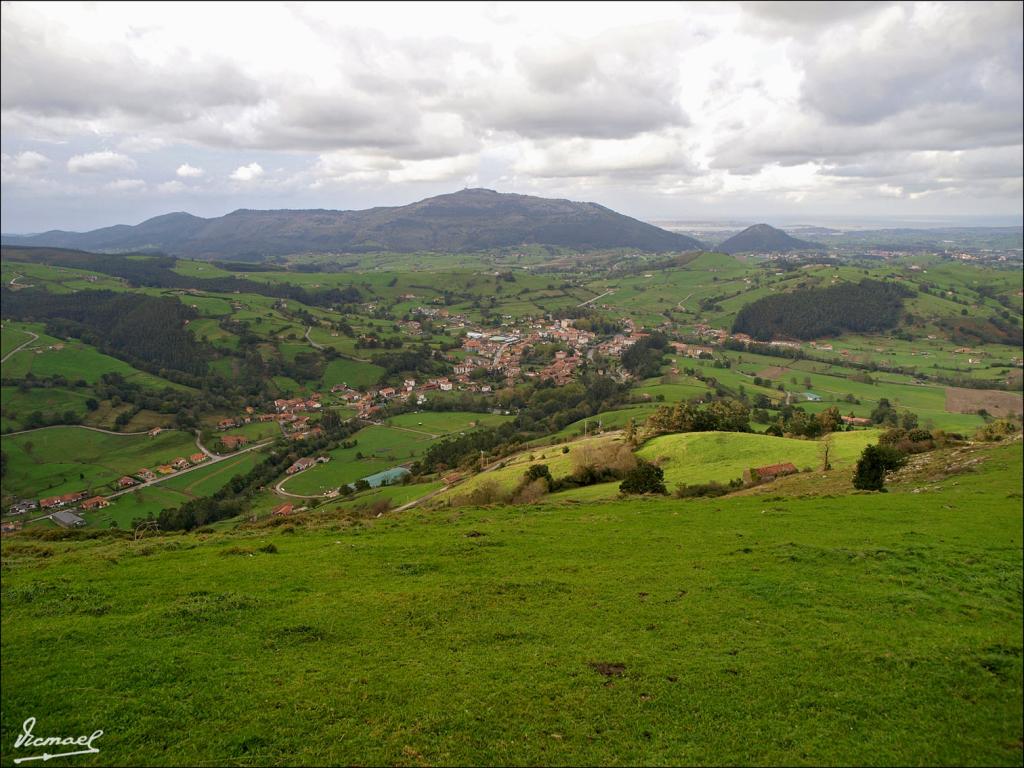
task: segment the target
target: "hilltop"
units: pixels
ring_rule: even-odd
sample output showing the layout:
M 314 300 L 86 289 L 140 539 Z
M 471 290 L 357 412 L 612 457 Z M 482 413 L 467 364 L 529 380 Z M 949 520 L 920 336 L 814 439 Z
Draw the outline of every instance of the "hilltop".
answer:
M 702 246 L 697 240 L 627 217 L 598 204 L 503 193 L 485 189 L 469 189 L 438 196 L 399 207 L 381 207 L 357 211 L 321 210 L 238 210 L 221 217 L 207 219 L 184 213 L 172 213 L 149 219 L 136 226 L 119 225 L 82 233 L 55 230 L 33 236 L 3 236 L 3 244 L 58 247 L 99 251 L 157 251 L 183 257 L 256 260 L 301 253 L 415 252 L 419 251 L 464 252 L 529 245 L 547 245 L 583 251 L 626 248 L 647 252 L 696 250 Z
M 733 254 L 751 252 L 760 252 L 777 253 L 795 251 L 818 250 L 824 250 L 824 247 L 818 244 L 794 238 L 783 231 L 767 224 L 762 223 L 754 225 L 731 237 L 718 246 L 717 250 L 727 254 Z

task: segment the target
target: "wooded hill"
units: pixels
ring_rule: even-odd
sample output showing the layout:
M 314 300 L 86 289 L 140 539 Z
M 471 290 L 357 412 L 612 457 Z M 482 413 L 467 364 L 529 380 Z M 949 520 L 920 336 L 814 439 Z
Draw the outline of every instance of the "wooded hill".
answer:
M 781 253 L 797 251 L 824 251 L 824 246 L 792 237 L 782 230 L 763 223 L 754 225 L 731 237 L 719 245 L 717 250 L 726 254 L 749 253 Z
M 583 251 L 625 248 L 648 252 L 678 252 L 701 248 L 699 241 L 628 217 L 597 204 L 501 193 L 485 189 L 468 189 L 398 207 L 381 207 L 358 211 L 318 210 L 239 210 L 222 217 L 206 219 L 183 213 L 164 214 L 134 226 L 119 225 L 82 233 L 55 230 L 32 236 L 4 236 L 3 244 L 43 246 L 114 252 L 135 251 L 161 252 L 194 258 L 257 260 L 300 253 L 414 252 L 418 251 L 467 252 L 534 244 L 556 246 Z
M 768 296 L 746 305 L 739 311 L 733 324 L 733 331 L 746 333 L 758 341 L 766 341 L 776 338 L 791 338 L 807 340 L 839 335 L 845 332 L 875 332 L 889 329 L 899 324 L 903 310 L 903 299 L 914 295 L 910 290 L 892 283 L 866 279 L 856 283 L 844 283 L 823 288 L 802 289 L 790 293 Z

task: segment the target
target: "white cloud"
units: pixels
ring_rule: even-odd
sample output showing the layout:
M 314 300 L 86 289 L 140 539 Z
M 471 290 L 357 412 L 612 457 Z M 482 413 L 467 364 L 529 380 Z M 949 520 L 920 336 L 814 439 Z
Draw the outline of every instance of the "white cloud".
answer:
M 204 176 L 204 170 L 201 168 L 193 166 L 187 163 L 183 163 L 176 169 L 176 175 L 181 178 L 198 178 Z
M 268 3 L 247 7 L 245 34 L 236 34 L 237 12 L 231 4 L 4 4 L 0 110 L 5 154 L 3 211 L 31 185 L 35 196 L 56 188 L 48 217 L 77 216 L 72 194 L 101 190 L 108 179 L 138 179 L 165 195 L 200 189 L 210 215 L 242 205 L 275 207 L 394 204 L 470 182 L 502 189 L 626 205 L 633 215 L 687 215 L 687 202 L 745 209 L 791 202 L 801 210 L 830 199 L 851 213 L 887 205 L 893 212 L 991 210 L 1018 215 L 1021 206 L 1022 78 L 1021 3 L 648 3 L 622 4 L 521 4 L 413 5 Z M 107 209 L 114 222 L 135 218 L 123 195 Z M 50 166 L 22 149 L 53 141 Z M 315 192 L 330 184 L 330 198 Z
M 118 179 L 110 182 L 105 185 L 105 189 L 114 192 L 129 192 L 140 191 L 146 188 L 146 183 L 143 179 L 128 178 L 123 179 Z
M 109 151 L 100 151 L 91 153 L 72 156 L 67 162 L 67 170 L 71 173 L 107 173 L 121 171 L 130 171 L 136 169 L 136 164 L 133 159 L 125 155 Z
M 231 174 L 230 178 L 237 181 L 248 182 L 259 178 L 264 175 L 264 170 L 258 162 L 254 162 L 239 167 Z
M 34 151 L 21 151 L 9 159 L 9 167 L 14 170 L 25 172 L 32 172 L 40 170 L 46 167 L 50 164 L 49 158 L 42 154 Z M 9 156 L 4 155 L 5 159 Z

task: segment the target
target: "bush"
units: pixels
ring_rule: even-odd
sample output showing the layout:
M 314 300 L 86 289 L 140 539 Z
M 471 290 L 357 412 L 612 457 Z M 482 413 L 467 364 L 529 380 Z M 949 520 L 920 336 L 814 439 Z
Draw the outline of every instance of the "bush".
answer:
M 883 445 L 868 445 L 864 450 L 856 466 L 853 482 L 855 488 L 861 490 L 871 490 L 880 491 L 884 490 L 885 473 L 902 467 L 906 462 L 906 455 L 895 448 Z
M 978 440 L 989 442 L 1002 440 L 1015 434 L 1021 430 L 1021 423 L 1009 419 L 1001 419 L 993 421 L 978 429 L 975 434 L 975 438 Z
M 743 487 L 743 483 L 742 479 L 737 478 L 726 484 L 719 483 L 714 481 L 702 484 L 678 484 L 673 495 L 677 498 L 720 497 L 736 489 Z
M 549 492 L 549 486 L 547 481 L 543 478 L 539 478 L 534 480 L 520 485 L 512 496 L 511 501 L 515 504 L 531 504 L 537 502 Z
M 885 431 L 879 438 L 879 445 L 891 447 L 904 454 L 915 454 L 930 451 L 936 447 L 936 441 L 932 433 L 928 430 L 916 428 L 910 430 L 898 428 Z
M 649 462 L 639 459 L 636 467 L 628 472 L 620 486 L 620 492 L 630 494 L 668 494 L 664 482 L 664 471 L 659 467 Z

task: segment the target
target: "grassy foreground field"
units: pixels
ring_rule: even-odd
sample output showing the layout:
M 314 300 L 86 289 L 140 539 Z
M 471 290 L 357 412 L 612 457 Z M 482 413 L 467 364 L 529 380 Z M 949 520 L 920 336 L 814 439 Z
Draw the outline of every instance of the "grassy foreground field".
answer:
M 73 758 L 75 764 L 701 764 L 1021 764 L 1022 697 L 1021 445 L 980 448 L 958 474 L 946 474 L 941 453 L 925 493 L 910 480 L 888 493 L 790 499 L 768 496 L 695 501 L 659 500 L 481 509 L 401 515 L 360 523 L 322 516 L 228 534 L 166 536 L 135 543 L 118 539 L 52 541 L 21 536 L 3 542 L 1 749 L 7 763 L 24 718 L 37 716 L 41 732 L 78 734 L 103 728 L 99 755 Z

